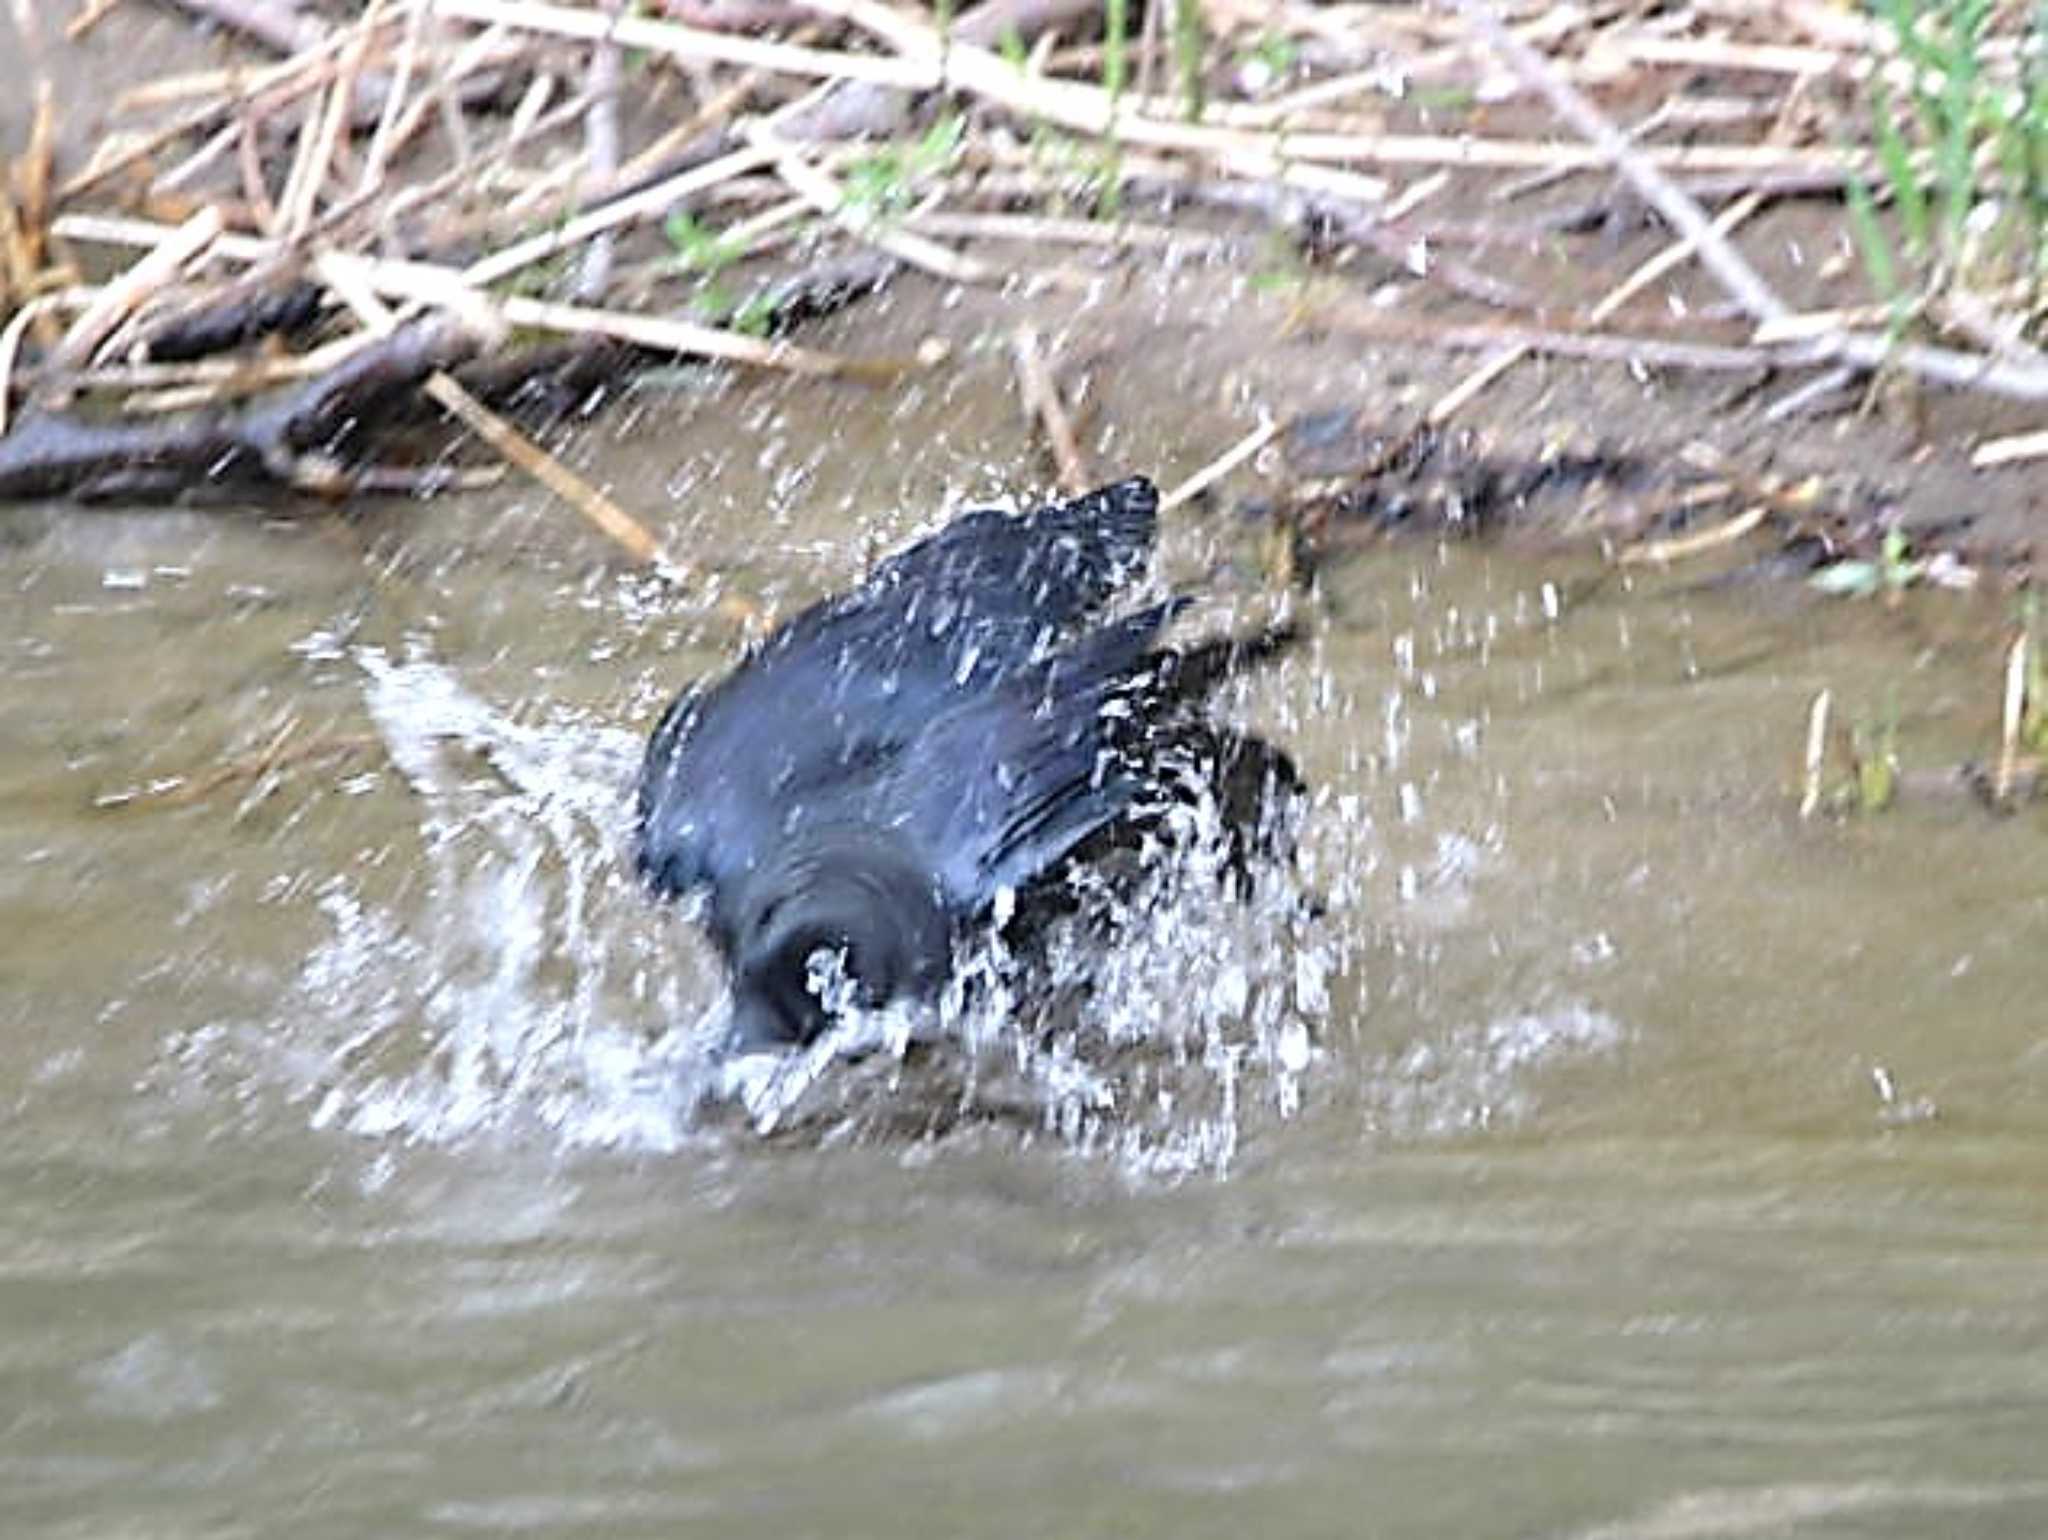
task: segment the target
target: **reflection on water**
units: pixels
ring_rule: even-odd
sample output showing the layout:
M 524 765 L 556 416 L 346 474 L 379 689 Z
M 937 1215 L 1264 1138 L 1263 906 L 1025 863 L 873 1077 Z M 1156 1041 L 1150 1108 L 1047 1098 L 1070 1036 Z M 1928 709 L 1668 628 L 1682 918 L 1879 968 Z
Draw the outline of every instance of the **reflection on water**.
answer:
M 1310 657 L 1251 684 L 1235 708 L 1296 752 L 1313 787 L 1298 875 L 1244 906 L 1199 879 L 1133 914 L 1116 949 L 1069 936 L 1033 984 L 997 954 L 935 1050 L 824 1062 L 735 1112 L 706 1080 L 720 997 L 715 959 L 681 914 L 649 903 L 630 875 L 624 814 L 644 723 L 683 679 L 723 665 L 738 643 L 709 603 L 617 577 L 548 511 L 513 499 L 284 530 L 213 515 L 0 510 L 0 911 L 0 1526 L 8 1535 L 484 1533 L 1276 1533 L 1580 1537 L 2038 1535 L 2048 1528 L 2048 1116 L 2040 824 L 1924 797 L 1883 820 L 1798 823 L 1790 796 L 1806 702 L 1824 684 L 1855 714 L 1897 713 L 1905 753 L 1939 764 L 1980 746 L 1994 710 L 1996 616 L 1963 604 L 1813 608 L 1766 594 L 1591 586 L 1573 563 L 1397 545 L 1337 568 Z M 649 508 L 676 486 L 671 541 L 786 606 L 849 575 L 848 527 L 887 548 L 967 493 L 1020 478 L 998 370 L 897 403 L 799 385 L 637 403 L 585 445 Z M 1245 562 L 1227 518 L 1191 515 L 1168 535 L 1168 575 L 1232 603 Z M 810 413 L 841 453 L 736 454 L 734 421 L 770 440 Z M 1206 451 L 1162 430 L 1162 480 Z

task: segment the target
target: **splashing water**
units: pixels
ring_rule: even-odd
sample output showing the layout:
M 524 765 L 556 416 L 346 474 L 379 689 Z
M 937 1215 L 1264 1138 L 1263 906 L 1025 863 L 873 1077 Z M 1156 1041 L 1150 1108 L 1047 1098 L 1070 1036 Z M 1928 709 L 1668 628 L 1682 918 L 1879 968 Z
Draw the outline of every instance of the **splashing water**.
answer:
M 1208 797 L 1166 813 L 1178 827 L 1137 853 L 1137 884 L 1079 875 L 1080 901 L 1021 957 L 997 934 L 970 948 L 938 1012 L 847 1010 L 827 1035 L 801 1052 L 719 1061 L 711 1050 L 724 1034 L 723 972 L 697 928 L 649 899 L 630 868 L 631 796 L 642 748 L 638 735 L 581 722 L 524 725 L 470 694 L 445 667 L 361 650 L 367 706 L 397 770 L 418 800 L 423 882 L 402 902 L 373 900 L 337 876 L 320 898 L 332 933 L 302 966 L 291 1003 L 314 1047 L 292 1057 L 289 1088 L 316 1126 L 434 1144 L 543 1127 L 561 1144 L 666 1151 L 742 1115 L 756 1132 L 830 1141 L 941 1131 L 967 1121 L 999 1122 L 1162 1174 L 1227 1168 L 1252 1105 L 1285 1117 L 1299 1106 L 1338 953 L 1311 915 L 1300 874 L 1271 870 L 1234 892 L 1222 813 Z M 843 960 L 817 957 L 814 984 L 823 993 L 844 992 Z
M 425 898 L 417 913 L 373 908 L 337 878 L 321 899 L 334 933 L 301 970 L 298 1002 L 307 1018 L 350 1024 L 312 1081 L 302 1087 L 316 1125 L 437 1142 L 538 1121 L 567 1144 L 669 1149 L 683 1138 L 704 1076 L 697 1039 L 716 966 L 651 911 L 622 852 L 641 744 L 635 734 L 578 723 L 533 728 L 516 722 L 464 691 L 448 671 L 427 661 L 395 663 L 374 650 L 355 654 L 367 678 L 366 703 L 393 762 L 419 800 Z

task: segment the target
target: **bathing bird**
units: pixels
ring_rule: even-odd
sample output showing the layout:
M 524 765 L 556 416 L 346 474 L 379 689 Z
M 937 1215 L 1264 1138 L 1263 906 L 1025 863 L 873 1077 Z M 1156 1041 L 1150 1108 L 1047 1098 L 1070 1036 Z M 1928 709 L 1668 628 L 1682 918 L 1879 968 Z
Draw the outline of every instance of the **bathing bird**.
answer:
M 729 969 L 732 997 L 726 1052 L 781 1050 L 812 1042 L 848 1010 L 936 1003 L 973 933 L 1061 907 L 1061 874 L 1168 826 L 1168 810 L 1212 790 L 1235 828 L 1269 823 L 1268 811 L 1300 793 L 1300 780 L 1284 752 L 1212 719 L 1211 694 L 1224 679 L 1285 652 L 1295 634 L 1284 626 L 1171 647 L 1161 635 L 1191 601 L 1176 595 L 1113 613 L 1150 567 L 1160 500 L 1150 480 L 1133 478 L 1023 513 L 971 510 L 877 566 L 856 589 L 818 602 L 775 630 L 722 679 L 681 693 L 652 730 L 638 786 L 638 869 L 658 895 L 704 894 L 706 929 Z

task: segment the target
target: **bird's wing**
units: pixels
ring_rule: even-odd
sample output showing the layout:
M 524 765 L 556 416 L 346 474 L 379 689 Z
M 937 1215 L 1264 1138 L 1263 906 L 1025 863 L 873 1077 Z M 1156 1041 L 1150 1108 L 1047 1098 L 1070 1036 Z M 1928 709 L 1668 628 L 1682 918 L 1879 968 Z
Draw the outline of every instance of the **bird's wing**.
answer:
M 894 763 L 939 720 L 955 714 L 1015 730 L 1019 701 L 1057 693 L 1057 678 L 1075 678 L 1084 690 L 1113 670 L 1116 627 L 1076 645 L 1071 655 L 1046 656 L 1070 627 L 1143 570 L 1156 528 L 1157 493 L 1149 481 L 1136 477 L 1020 517 L 992 510 L 972 512 L 881 564 L 861 588 L 813 605 L 780 628 L 721 682 L 677 701 L 652 736 L 640 783 L 640 869 L 659 890 L 678 892 L 750 870 L 790 827 L 811 817 L 836 819 L 892 776 Z M 1048 752 L 1049 744 L 1018 744 L 1020 761 Z
M 984 908 L 1003 889 L 1019 889 L 1047 872 L 1084 840 L 1126 813 L 1154 786 L 1143 755 L 1127 752 L 1120 721 L 1158 661 L 1151 644 L 1183 601 L 1169 601 L 1093 633 L 1075 646 L 984 694 L 970 697 L 936 720 L 908 747 L 878 790 L 878 816 L 899 825 L 924 853 L 951 905 L 967 913 Z
M 1149 560 L 1157 526 L 1158 492 L 1148 478 L 1136 477 L 1102 487 L 1076 498 L 1038 508 L 1020 516 L 989 509 L 972 511 L 877 566 L 865 589 L 873 594 L 916 596 L 920 590 L 965 598 L 973 614 L 986 622 L 1016 621 L 1063 627 L 1084 617 L 1142 572 Z

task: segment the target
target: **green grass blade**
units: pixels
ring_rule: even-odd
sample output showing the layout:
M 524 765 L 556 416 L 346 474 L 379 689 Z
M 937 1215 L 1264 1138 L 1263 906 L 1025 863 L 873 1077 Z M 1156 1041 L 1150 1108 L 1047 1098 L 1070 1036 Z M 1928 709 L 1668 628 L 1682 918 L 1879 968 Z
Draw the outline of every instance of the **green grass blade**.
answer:
M 1851 173 L 1845 188 L 1852 229 L 1874 290 L 1880 299 L 1896 308 L 1901 298 L 1899 279 L 1890 244 L 1883 230 L 1869 185 L 1860 174 Z
M 1112 102 L 1120 100 L 1128 79 L 1128 0 L 1106 0 L 1104 42 L 1103 85 Z
M 1911 152 L 1899 128 L 1891 97 L 1880 79 L 1873 78 L 1871 90 L 1876 146 L 1881 168 L 1899 214 L 1908 250 L 1917 256 L 1926 254 L 1931 227 L 1928 204 Z M 1866 186 L 1863 191 L 1867 199 L 1870 191 Z

